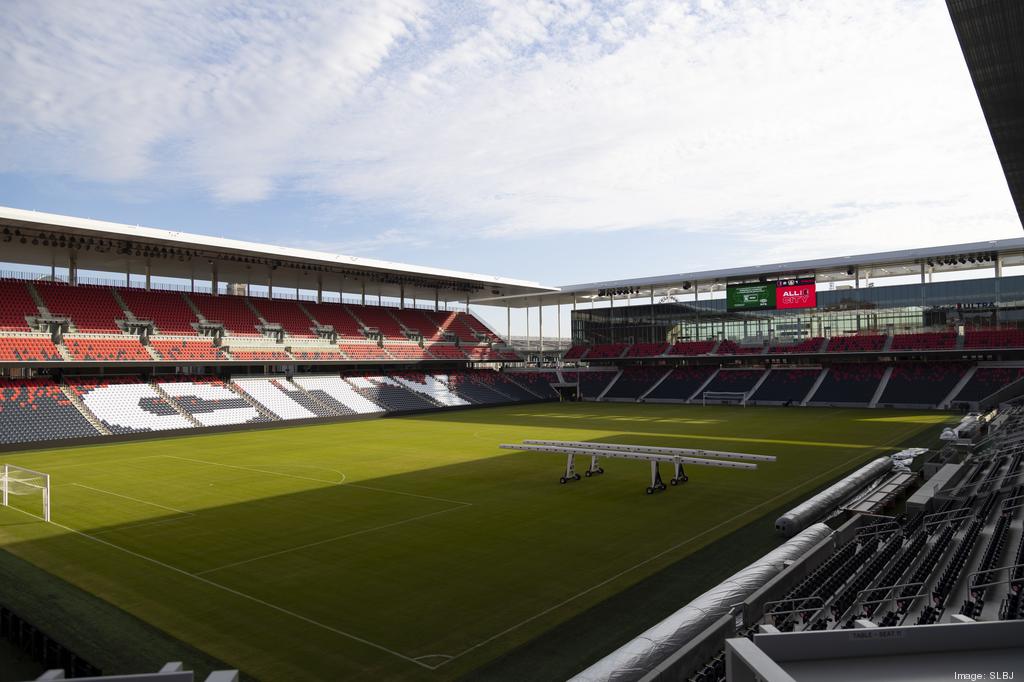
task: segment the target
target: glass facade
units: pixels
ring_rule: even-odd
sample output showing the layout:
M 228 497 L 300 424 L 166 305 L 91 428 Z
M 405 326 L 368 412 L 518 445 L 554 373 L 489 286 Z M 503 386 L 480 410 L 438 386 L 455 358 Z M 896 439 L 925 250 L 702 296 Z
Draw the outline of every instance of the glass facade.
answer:
M 897 333 L 954 329 L 960 326 L 978 328 L 1015 327 L 1024 322 L 1024 276 L 1016 276 L 905 285 L 856 288 L 818 289 L 816 309 L 728 312 L 724 298 L 706 300 L 583 309 L 572 311 L 572 338 L 576 344 L 609 343 L 633 343 L 716 339 L 797 341 L 805 338 L 870 332 Z

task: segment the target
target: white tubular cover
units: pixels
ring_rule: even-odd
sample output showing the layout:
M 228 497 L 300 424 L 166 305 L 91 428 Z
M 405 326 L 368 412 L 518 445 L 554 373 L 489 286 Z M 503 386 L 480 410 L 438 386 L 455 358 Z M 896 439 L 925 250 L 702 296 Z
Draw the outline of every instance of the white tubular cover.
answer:
M 176 412 L 168 414 L 157 414 L 142 408 L 139 403 L 144 400 L 153 400 L 166 405 L 166 401 L 149 384 L 112 384 L 93 388 L 82 395 L 82 402 L 97 418 L 111 426 L 130 431 L 151 431 L 194 428 L 194 424 Z
M 446 374 L 436 377 L 428 374 L 422 383 L 399 376 L 393 377 L 399 384 L 409 389 L 429 396 L 445 406 L 457 406 L 472 404 L 451 392 L 446 382 L 448 378 Z
M 704 593 L 662 621 L 570 679 L 574 682 L 630 682 L 639 679 L 728 612 L 733 605 L 743 601 L 783 570 L 787 562 L 797 560 L 833 532 L 826 524 L 815 524 L 798 535 Z
M 204 402 L 201 409 L 190 409 L 187 403 L 183 407 L 190 415 L 204 426 L 212 426 L 248 423 L 259 418 L 260 414 L 255 408 L 245 402 L 241 397 L 222 385 L 208 383 L 178 382 L 160 382 L 159 387 L 173 398 L 193 397 Z
M 269 379 L 233 379 L 233 382 L 241 388 L 251 397 L 281 419 L 296 419 L 313 418 L 317 416 L 292 399 Z
M 318 390 L 323 392 L 338 402 L 359 414 L 370 414 L 383 412 L 382 408 L 364 397 L 353 389 L 351 385 L 338 376 L 295 376 L 292 381 L 308 391 Z
M 893 460 L 889 457 L 879 457 L 833 485 L 795 507 L 778 518 L 775 523 L 776 531 L 782 535 L 791 536 L 824 514 L 836 508 L 844 500 L 850 497 L 873 480 L 893 469 Z

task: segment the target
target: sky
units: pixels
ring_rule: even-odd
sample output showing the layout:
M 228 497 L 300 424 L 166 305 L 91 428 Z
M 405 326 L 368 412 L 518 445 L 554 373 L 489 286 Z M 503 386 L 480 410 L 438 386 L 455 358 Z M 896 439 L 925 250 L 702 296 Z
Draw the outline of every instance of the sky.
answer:
M 804 2 L 776 0 L 590 1 L 359 0 L 354 2 L 48 1 L 6 0 L 0 23 L 0 205 L 513 277 L 556 285 L 1019 236 L 1022 231 L 943 0 Z M 504 332 L 504 313 L 490 320 Z

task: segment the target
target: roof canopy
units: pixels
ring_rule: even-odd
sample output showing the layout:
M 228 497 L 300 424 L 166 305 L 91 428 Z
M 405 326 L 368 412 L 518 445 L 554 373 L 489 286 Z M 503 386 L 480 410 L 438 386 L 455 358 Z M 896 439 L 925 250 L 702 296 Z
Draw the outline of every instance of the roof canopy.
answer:
M 67 267 L 73 254 L 78 269 L 117 273 L 144 273 L 148 266 L 152 276 L 236 283 L 266 284 L 272 279 L 274 287 L 316 290 L 319 283 L 325 291 L 359 292 L 365 283 L 367 294 L 398 297 L 403 289 L 407 298 L 434 299 L 435 289 L 442 300 L 472 300 L 484 297 L 537 294 L 555 290 L 533 282 L 298 249 L 150 228 L 0 207 L 0 261 L 40 266 Z

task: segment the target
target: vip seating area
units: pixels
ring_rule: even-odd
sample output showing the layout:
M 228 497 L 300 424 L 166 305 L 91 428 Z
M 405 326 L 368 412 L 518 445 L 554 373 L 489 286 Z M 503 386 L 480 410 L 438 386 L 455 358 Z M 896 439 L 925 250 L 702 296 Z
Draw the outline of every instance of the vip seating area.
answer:
M 249 362 L 342 361 L 383 360 L 409 362 L 438 361 L 519 362 L 523 359 L 471 314 L 226 295 L 84 285 L 75 286 L 49 281 L 0 280 L 0 362 L 190 362 L 207 360 Z M 235 348 L 226 354 L 211 344 L 211 330 L 220 330 L 225 348 Z M 64 324 L 63 333 L 51 337 L 48 325 L 54 320 Z
M 338 374 L 283 376 L 238 376 L 229 379 L 209 376 L 172 376 L 147 379 L 137 376 L 71 377 L 62 382 L 49 378 L 0 379 L 0 444 L 5 445 L 126 434 L 361 415 L 541 401 L 558 398 L 549 383 L 554 376 L 513 375 L 490 370 L 469 370 L 448 373 Z

